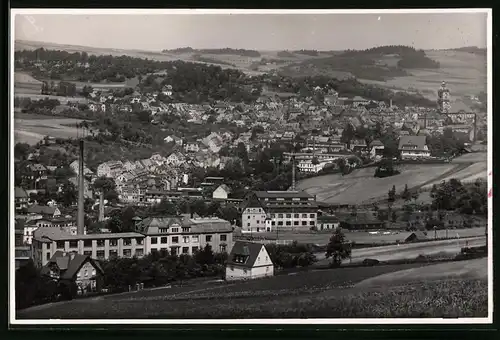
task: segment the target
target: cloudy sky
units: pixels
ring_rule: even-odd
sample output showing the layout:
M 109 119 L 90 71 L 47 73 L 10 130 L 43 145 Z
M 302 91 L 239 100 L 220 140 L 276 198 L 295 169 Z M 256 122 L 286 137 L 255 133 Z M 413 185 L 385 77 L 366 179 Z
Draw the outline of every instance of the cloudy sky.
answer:
M 222 48 L 227 47 L 263 50 L 304 49 L 329 50 L 360 49 L 383 45 L 401 44 L 426 49 L 442 49 L 469 46 L 486 47 L 486 13 L 455 13 L 387 14 L 379 14 L 182 14 L 129 15 L 123 14 L 91 14 L 87 15 L 55 14 L 15 15 L 15 39 L 97 47 L 125 49 L 138 49 L 155 51 L 189 46 L 195 48 Z

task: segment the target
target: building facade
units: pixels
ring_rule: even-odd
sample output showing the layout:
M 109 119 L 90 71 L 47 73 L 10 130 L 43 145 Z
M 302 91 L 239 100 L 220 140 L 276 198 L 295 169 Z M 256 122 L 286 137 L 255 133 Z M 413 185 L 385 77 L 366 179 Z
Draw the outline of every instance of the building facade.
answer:
M 315 197 L 303 191 L 256 191 L 247 196 L 241 207 L 242 217 L 242 232 L 265 232 L 293 230 L 308 230 L 317 226 L 317 212 L 318 206 Z
M 237 241 L 228 257 L 226 268 L 226 281 L 233 281 L 259 278 L 273 276 L 274 274 L 274 265 L 264 245 L 259 243 L 256 243 Z

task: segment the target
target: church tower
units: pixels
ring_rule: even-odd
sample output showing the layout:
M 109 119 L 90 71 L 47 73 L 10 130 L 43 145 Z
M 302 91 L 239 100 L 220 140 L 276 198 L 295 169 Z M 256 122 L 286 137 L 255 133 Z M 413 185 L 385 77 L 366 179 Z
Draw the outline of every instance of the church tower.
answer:
M 441 113 L 448 113 L 450 109 L 451 105 L 450 104 L 450 92 L 448 88 L 446 86 L 446 82 L 443 81 L 439 90 L 438 91 L 438 108 Z

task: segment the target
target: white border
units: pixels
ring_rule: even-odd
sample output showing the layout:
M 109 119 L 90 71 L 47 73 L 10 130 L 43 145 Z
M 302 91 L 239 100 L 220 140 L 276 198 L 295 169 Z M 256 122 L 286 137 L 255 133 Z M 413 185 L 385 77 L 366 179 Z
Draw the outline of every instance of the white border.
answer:
M 14 165 L 13 158 L 14 136 L 13 130 L 14 114 L 13 100 L 14 94 L 14 86 L 13 75 L 14 65 L 15 15 L 57 14 L 104 15 L 116 14 L 127 15 L 155 15 L 174 14 L 178 15 L 209 14 L 297 14 L 409 14 L 441 13 L 445 14 L 460 13 L 487 13 L 487 91 L 488 101 L 487 105 L 488 113 L 488 156 L 487 165 L 488 173 L 488 188 L 492 188 L 492 178 L 489 174 L 492 170 L 493 145 L 492 138 L 492 9 L 482 9 L 472 8 L 470 9 L 401 9 L 379 10 L 374 9 L 366 10 L 269 10 L 243 9 L 11 9 L 10 46 L 10 70 L 9 74 L 10 90 L 10 119 L 9 123 L 10 141 L 9 159 L 10 163 L 9 181 L 10 185 L 10 216 L 14 216 Z M 15 320 L 15 293 L 14 264 L 15 253 L 14 240 L 14 218 L 10 222 L 9 245 L 10 260 L 8 264 L 9 270 L 9 295 L 11 299 L 9 306 L 9 320 L 12 325 L 43 325 L 94 324 L 98 325 L 107 324 L 135 324 L 139 325 L 152 324 L 288 324 L 296 325 L 301 324 L 317 325 L 322 324 L 456 324 L 491 324 L 493 320 L 493 273 L 492 252 L 493 248 L 492 225 L 493 208 L 492 199 L 488 199 L 488 292 L 489 296 L 488 307 L 488 318 L 441 319 L 437 318 L 423 319 L 311 319 L 227 319 L 213 320 L 207 319 L 189 320 L 152 320 L 142 319 L 130 320 L 126 319 L 92 320 L 60 320 L 56 319 L 44 320 Z

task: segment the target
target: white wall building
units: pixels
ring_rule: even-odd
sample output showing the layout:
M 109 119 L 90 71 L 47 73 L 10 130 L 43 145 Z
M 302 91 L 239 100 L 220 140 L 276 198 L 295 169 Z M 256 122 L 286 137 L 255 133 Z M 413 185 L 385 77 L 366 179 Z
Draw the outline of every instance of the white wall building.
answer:
M 226 280 L 231 281 L 260 278 L 272 276 L 274 275 L 274 265 L 264 245 L 263 244 L 247 242 L 237 241 L 234 245 L 232 250 L 228 258 L 226 269 Z

